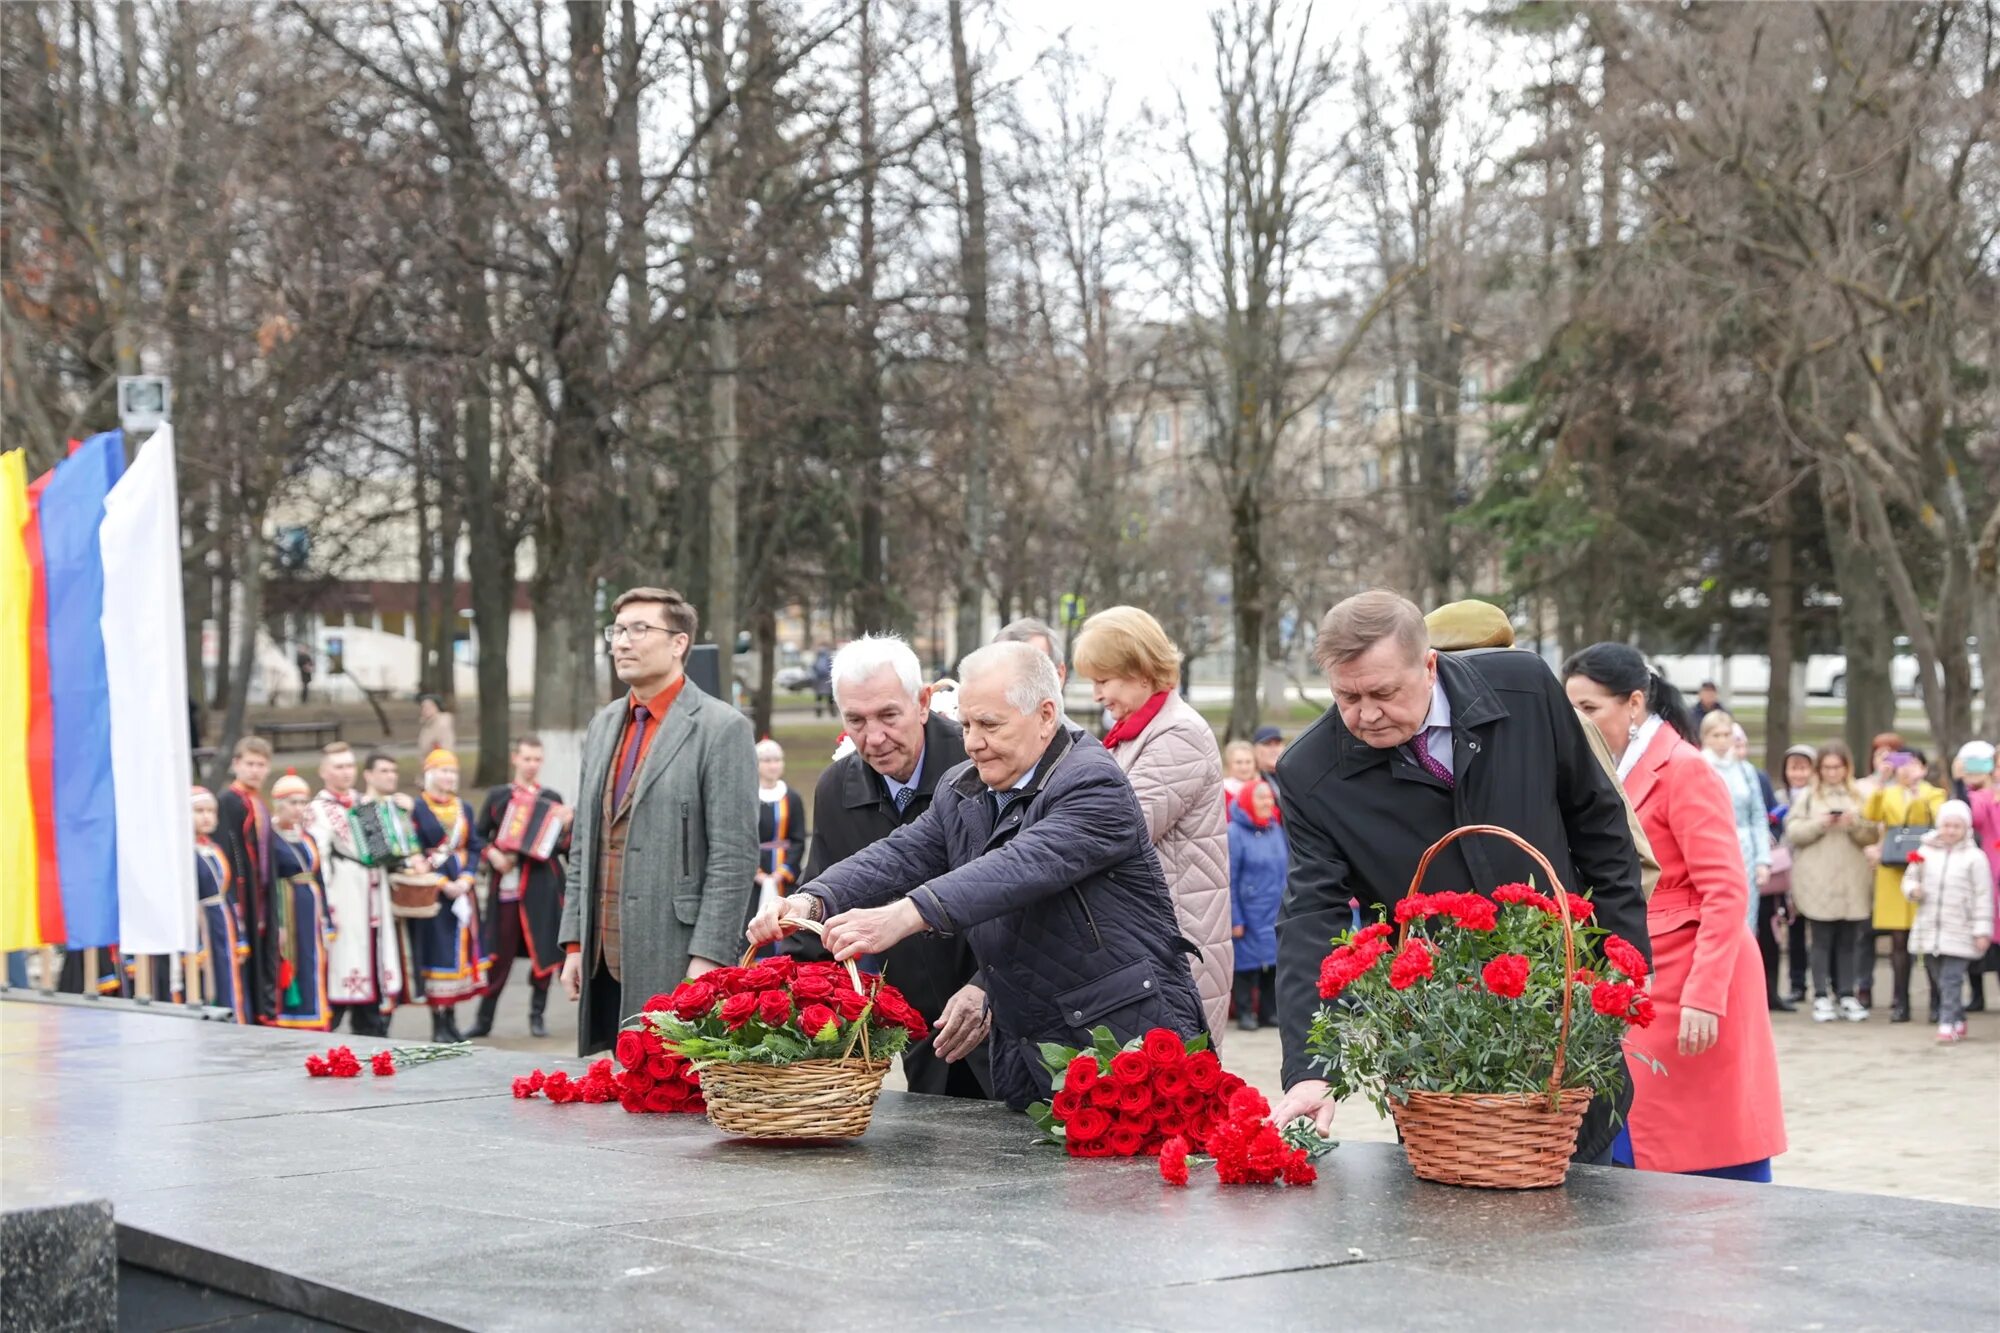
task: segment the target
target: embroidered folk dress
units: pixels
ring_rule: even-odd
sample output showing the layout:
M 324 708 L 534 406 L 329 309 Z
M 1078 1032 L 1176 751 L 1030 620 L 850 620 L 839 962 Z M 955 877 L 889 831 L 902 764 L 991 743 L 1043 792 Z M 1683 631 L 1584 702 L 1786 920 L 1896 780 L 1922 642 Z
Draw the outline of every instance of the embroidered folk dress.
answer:
M 271 900 L 271 920 L 265 937 L 277 961 L 275 1026 L 326 1031 L 332 1017 L 327 995 L 327 964 L 326 936 L 329 929 L 317 845 L 301 828 L 287 831 L 274 828 L 271 843 L 275 879 Z
M 203 933 L 203 953 L 198 962 L 209 969 L 208 1004 L 230 1010 L 239 1024 L 250 1022 L 244 971 L 250 953 L 234 896 L 230 864 L 221 847 L 207 837 L 197 837 L 195 848 L 197 895 Z
M 482 945 L 476 894 L 469 892 L 454 899 L 439 889 L 442 908 L 434 917 L 407 921 L 415 955 L 413 977 L 422 990 L 419 998 L 432 1005 L 449 1006 L 484 993 L 489 960 Z M 411 816 L 424 850 L 432 858 L 433 868 L 449 882 L 473 875 L 483 849 L 471 808 L 460 796 L 440 797 L 427 793 L 415 806 Z

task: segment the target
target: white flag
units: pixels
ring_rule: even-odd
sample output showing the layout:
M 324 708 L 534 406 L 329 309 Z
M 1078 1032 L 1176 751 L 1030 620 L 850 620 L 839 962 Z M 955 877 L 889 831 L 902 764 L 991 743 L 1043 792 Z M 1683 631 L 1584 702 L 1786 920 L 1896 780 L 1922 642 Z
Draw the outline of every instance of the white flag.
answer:
M 189 801 L 192 773 L 187 706 L 180 540 L 173 430 L 165 425 L 151 436 L 107 498 L 99 535 L 105 574 L 102 625 L 109 685 L 112 760 L 115 777 L 120 948 L 132 955 L 186 952 L 196 950 L 194 853 Z

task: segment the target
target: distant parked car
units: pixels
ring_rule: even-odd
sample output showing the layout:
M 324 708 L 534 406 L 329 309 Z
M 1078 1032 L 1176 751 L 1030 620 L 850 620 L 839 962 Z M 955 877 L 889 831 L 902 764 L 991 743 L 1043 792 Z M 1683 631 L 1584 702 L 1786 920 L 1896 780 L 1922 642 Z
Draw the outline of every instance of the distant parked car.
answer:
M 1733 655 L 1726 660 L 1714 653 L 1654 656 L 1654 667 L 1682 693 L 1692 695 L 1704 679 L 1724 684 L 1731 695 L 1767 696 L 1769 684 L 1768 659 L 1761 655 Z M 1806 691 L 1809 696 L 1847 698 L 1847 662 L 1844 655 L 1816 655 L 1806 659 Z M 1900 654 L 1891 659 L 1890 673 L 1893 690 L 1900 696 L 1914 696 L 1918 690 L 1919 672 L 1915 656 Z M 1983 684 L 1979 656 L 1974 652 L 1970 663 L 1974 691 L 1980 690 Z
M 1655 655 L 1652 663 L 1665 679 L 1686 695 L 1693 695 L 1703 681 L 1712 680 L 1724 685 L 1731 695 L 1763 696 L 1769 693 L 1769 660 L 1763 655 L 1739 654 L 1727 658 L 1713 654 Z M 1805 661 L 1805 686 L 1808 696 L 1840 696 L 1845 670 L 1845 657 L 1837 655 L 1814 655 Z
M 809 665 L 794 665 L 779 669 L 776 674 L 774 684 L 778 690 L 792 692 L 809 692 L 813 684 L 813 674 Z

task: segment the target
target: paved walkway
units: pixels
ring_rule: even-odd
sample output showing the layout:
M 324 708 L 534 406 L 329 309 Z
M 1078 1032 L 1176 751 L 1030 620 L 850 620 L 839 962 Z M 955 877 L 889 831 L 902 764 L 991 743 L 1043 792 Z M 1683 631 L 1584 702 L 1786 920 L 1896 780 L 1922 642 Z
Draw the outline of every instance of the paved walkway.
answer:
M 2000 1208 L 2000 1011 L 1969 1014 L 1971 1039 L 1957 1046 L 1937 1047 L 1932 1028 L 1923 1023 L 1924 982 L 1915 981 L 1917 1021 L 1894 1026 L 1886 1021 L 1886 1007 L 1865 1024 L 1814 1024 L 1805 1011 L 1774 1016 L 1791 1149 L 1776 1163 L 1775 1178 L 1786 1185 L 1886 1194 Z M 527 1036 L 525 965 L 505 992 L 493 1045 L 522 1052 L 522 1075 L 543 1060 L 564 1058 L 574 1051 L 574 1008 L 557 994 L 549 1005 L 553 1038 L 538 1041 Z M 1221 1047 L 1225 1064 L 1275 1098 L 1279 1088 L 1279 1044 L 1275 1030 L 1247 1033 L 1231 1028 Z M 1338 1138 L 1364 1141 L 1394 1141 L 1393 1128 L 1359 1100 L 1342 1104 L 1335 1123 Z M 421 1009 L 398 1013 L 391 1033 L 400 1040 L 428 1039 L 428 1017 Z M 460 1026 L 469 1026 L 475 1006 L 461 1005 Z M 1876 982 L 1878 996 L 1888 992 L 1886 964 Z M 900 1086 L 900 1071 L 891 1074 L 891 1086 Z

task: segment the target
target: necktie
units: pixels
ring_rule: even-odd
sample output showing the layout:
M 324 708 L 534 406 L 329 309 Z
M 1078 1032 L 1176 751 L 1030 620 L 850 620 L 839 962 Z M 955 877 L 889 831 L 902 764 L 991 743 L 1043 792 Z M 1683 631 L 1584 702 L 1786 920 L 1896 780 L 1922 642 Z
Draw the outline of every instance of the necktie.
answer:
M 644 703 L 634 703 L 633 708 L 630 738 L 626 746 L 614 784 L 612 808 L 613 814 L 621 808 L 630 782 L 634 774 L 645 739 L 645 729 L 651 714 Z
M 1453 772 L 1432 754 L 1427 743 L 1430 733 L 1439 728 L 1428 728 L 1410 742 L 1416 761 L 1430 774 L 1441 781 L 1448 788 L 1456 788 Z
M 913 786 L 904 786 L 895 793 L 893 800 L 900 815 L 905 812 L 916 794 Z

